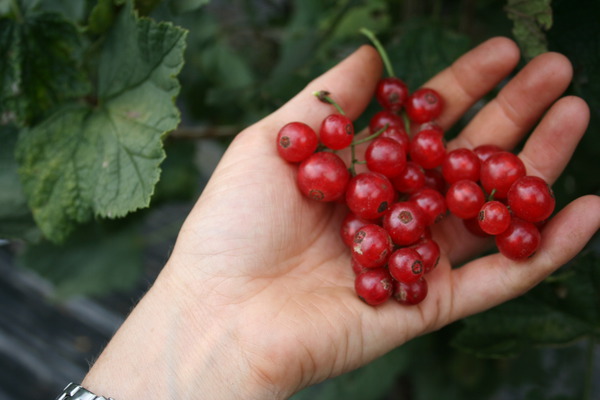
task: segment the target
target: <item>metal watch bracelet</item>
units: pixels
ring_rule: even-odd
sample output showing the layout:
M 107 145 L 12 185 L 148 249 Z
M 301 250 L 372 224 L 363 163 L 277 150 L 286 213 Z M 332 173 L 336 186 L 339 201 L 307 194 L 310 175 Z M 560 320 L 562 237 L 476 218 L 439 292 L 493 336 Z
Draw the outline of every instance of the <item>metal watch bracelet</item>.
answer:
M 65 388 L 61 394 L 55 400 L 115 400 L 113 399 L 95 395 L 80 385 L 73 383 L 69 383 Z

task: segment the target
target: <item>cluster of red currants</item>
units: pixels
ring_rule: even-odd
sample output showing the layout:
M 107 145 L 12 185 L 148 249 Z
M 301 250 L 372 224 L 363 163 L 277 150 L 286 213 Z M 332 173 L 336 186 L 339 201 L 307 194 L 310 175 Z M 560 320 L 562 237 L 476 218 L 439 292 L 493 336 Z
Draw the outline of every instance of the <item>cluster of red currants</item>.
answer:
M 392 76 L 380 79 L 374 96 L 383 108 L 369 119 L 369 135 L 361 139 L 355 138 L 353 123 L 327 92 L 315 93 L 320 100 L 336 106 L 338 112 L 326 116 L 319 129 L 319 134 L 303 122 L 292 122 L 285 125 L 277 134 L 277 149 L 282 158 L 298 164 L 297 183 L 301 192 L 311 199 L 322 202 L 343 202 L 350 209 L 340 228 L 342 241 L 350 248 L 357 295 L 370 305 L 382 304 L 392 297 L 402 304 L 418 304 L 427 296 L 428 288 L 425 276 L 436 267 L 440 257 L 440 248 L 432 237 L 430 227 L 450 212 L 462 220 L 471 233 L 481 236 L 494 236 L 499 251 L 512 260 L 524 260 L 535 252 L 540 242 L 540 232 L 537 225 L 547 219 L 554 210 L 554 200 L 551 189 L 541 178 L 526 175 L 525 166 L 517 156 L 494 145 L 483 145 L 472 150 L 464 148 L 447 151 L 444 139 L 444 131 L 435 121 L 442 112 L 444 101 L 434 89 L 422 88 L 410 93 L 404 81 Z M 350 160 L 346 163 L 340 151 L 348 148 Z M 364 149 L 364 160 L 357 160 L 357 148 Z M 411 124 L 418 127 L 413 135 L 409 135 Z M 357 166 L 363 165 L 363 169 L 357 172 Z

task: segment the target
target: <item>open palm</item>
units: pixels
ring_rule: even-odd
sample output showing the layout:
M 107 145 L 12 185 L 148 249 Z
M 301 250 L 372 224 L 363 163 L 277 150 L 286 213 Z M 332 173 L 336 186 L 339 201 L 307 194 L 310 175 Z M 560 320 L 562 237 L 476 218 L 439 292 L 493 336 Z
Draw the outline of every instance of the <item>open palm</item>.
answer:
M 328 90 L 353 119 L 367 106 L 381 72 L 381 63 L 375 50 L 366 45 L 314 82 L 279 110 L 241 133 L 230 146 L 183 228 L 165 273 L 178 282 L 202 316 L 211 314 L 210 322 L 230 327 L 239 353 L 262 384 L 284 397 L 303 387 L 360 366 L 412 338 L 498 304 L 525 292 L 580 251 L 599 225 L 600 199 L 592 195 L 578 199 L 557 214 L 544 229 L 542 246 L 534 257 L 516 264 L 497 254 L 473 259 L 489 242 L 471 236 L 457 219 L 451 217 L 434 227 L 433 236 L 443 249 L 439 266 L 428 275 L 429 295 L 419 306 L 402 306 L 391 301 L 379 307 L 371 307 L 359 300 L 354 292 L 349 250 L 340 241 L 339 228 L 346 211 L 342 204 L 321 204 L 302 197 L 295 184 L 295 166 L 280 159 L 275 148 L 276 132 L 287 122 L 302 121 L 316 128 L 332 108 L 311 96 L 315 90 Z M 520 154 L 529 175 L 537 175 L 552 183 L 559 176 L 588 125 L 588 107 L 577 97 L 559 98 L 571 80 L 571 66 L 561 54 L 544 54 L 533 61 L 500 90 L 500 94 L 479 111 L 459 137 L 448 144 L 449 149 L 491 143 L 511 150 L 535 125 L 535 130 Z M 495 38 L 474 49 L 424 85 L 436 89 L 446 101 L 447 107 L 438 122 L 446 130 L 515 68 L 519 57 L 515 44 L 504 38 Z M 210 329 L 201 320 L 190 322 L 189 331 Z

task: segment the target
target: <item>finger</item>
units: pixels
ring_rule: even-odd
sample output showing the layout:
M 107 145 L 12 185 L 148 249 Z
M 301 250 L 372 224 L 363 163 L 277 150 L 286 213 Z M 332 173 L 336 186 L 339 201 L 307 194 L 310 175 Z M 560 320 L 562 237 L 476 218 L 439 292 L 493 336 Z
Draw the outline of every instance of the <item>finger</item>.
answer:
M 590 114 L 589 108 L 583 100 L 577 97 L 571 96 L 560 99 L 548 112 L 541 122 L 535 129 L 525 145 L 519 156 L 524 163 L 528 174 L 540 177 L 550 184 L 556 180 L 569 161 L 576 147 L 588 126 Z
M 465 147 L 472 148 L 482 144 L 494 144 L 506 149 L 512 149 L 534 125 L 548 108 L 567 88 L 572 78 L 572 66 L 566 57 L 557 53 L 545 53 L 535 58 L 530 62 L 508 83 L 501 90 L 496 98 L 485 105 L 465 128 L 456 140 L 449 144 L 449 148 Z
M 514 262 L 499 254 L 491 255 L 474 261 L 453 271 L 452 310 L 448 311 L 449 321 L 438 321 L 439 325 L 485 310 L 522 294 L 537 284 L 580 252 L 589 240 L 600 229 L 600 196 L 588 195 L 575 200 L 562 210 L 545 226 L 540 247 L 534 257 L 522 262 Z M 443 281 L 438 285 L 445 285 Z
M 382 74 L 382 64 L 380 56 L 372 46 L 364 45 L 334 67 L 308 84 L 305 88 L 279 109 L 261 122 L 266 126 L 278 128 L 291 121 L 301 121 L 316 129 L 327 115 L 336 112 L 335 108 L 331 105 L 320 102 L 312 93 L 323 90 L 331 93 L 331 97 L 337 102 L 348 116 L 354 120 L 362 113 L 372 99 L 375 87 Z
M 444 70 L 423 85 L 439 92 L 444 101 L 444 110 L 437 122 L 445 129 L 451 127 L 470 108 L 487 93 L 499 84 L 516 66 L 519 60 L 519 50 L 515 43 L 508 38 L 498 37 L 486 41 L 459 58 L 449 67 Z
M 528 174 L 540 177 L 550 184 L 554 182 L 569 161 L 576 147 L 586 130 L 589 120 L 589 108 L 583 100 L 577 97 L 569 96 L 559 100 L 553 105 L 533 132 L 519 156 L 525 164 Z M 449 216 L 448 220 L 436 227 L 441 233 L 439 243 L 450 259 L 453 264 L 461 263 L 480 251 L 487 241 L 475 237 L 464 229 L 460 220 Z

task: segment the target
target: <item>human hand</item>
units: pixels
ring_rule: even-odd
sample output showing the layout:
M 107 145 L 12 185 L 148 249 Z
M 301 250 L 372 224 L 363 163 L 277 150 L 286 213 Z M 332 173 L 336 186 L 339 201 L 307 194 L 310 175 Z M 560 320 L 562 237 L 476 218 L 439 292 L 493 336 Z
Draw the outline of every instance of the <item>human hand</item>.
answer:
M 368 306 L 355 295 L 349 252 L 339 238 L 339 225 L 346 212 L 343 205 L 317 203 L 302 196 L 295 185 L 295 167 L 279 158 L 274 144 L 278 130 L 289 121 L 302 121 L 316 129 L 333 108 L 314 99 L 313 91 L 328 90 L 351 118 L 357 118 L 367 105 L 382 71 L 378 53 L 366 45 L 309 85 L 282 108 L 239 134 L 229 147 L 183 227 L 172 255 L 153 289 L 140 304 L 87 377 L 89 385 L 108 389 L 100 392 L 125 400 L 130 392 L 117 384 L 116 392 L 106 385 L 112 363 L 126 355 L 125 365 L 142 363 L 163 372 L 135 373 L 136 383 L 169 390 L 178 397 L 223 398 L 284 398 L 306 386 L 356 368 L 415 337 L 437 329 L 453 321 L 494 306 L 525 292 L 578 253 L 600 225 L 600 199 L 594 195 L 577 199 L 558 213 L 544 228 L 542 245 L 534 257 L 524 262 L 513 262 L 497 253 L 473 260 L 453 270 L 485 248 L 486 241 L 474 239 L 454 216 L 434 226 L 433 235 L 443 251 L 439 266 L 428 275 L 429 295 L 423 303 L 410 307 L 389 302 L 379 307 Z M 588 124 L 589 112 L 585 103 L 575 96 L 559 99 L 571 80 L 572 69 L 565 56 L 549 53 L 536 58 L 504 87 L 496 98 L 482 109 L 456 139 L 447 144 L 449 148 L 494 144 L 510 150 L 541 119 L 520 155 L 530 175 L 538 175 L 551 184 L 562 171 Z M 498 37 L 480 45 L 424 85 L 438 90 L 447 105 L 438 122 L 445 130 L 512 71 L 520 58 L 515 43 Z

